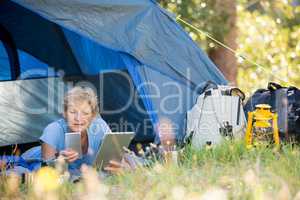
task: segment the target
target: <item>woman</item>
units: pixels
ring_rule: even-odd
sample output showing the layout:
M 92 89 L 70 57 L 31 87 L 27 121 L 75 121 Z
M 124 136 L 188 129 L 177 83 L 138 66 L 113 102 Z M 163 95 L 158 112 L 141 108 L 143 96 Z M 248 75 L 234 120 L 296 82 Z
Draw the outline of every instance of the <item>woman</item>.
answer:
M 104 120 L 100 117 L 99 112 L 97 97 L 92 89 L 87 87 L 75 87 L 69 91 L 64 98 L 64 109 L 63 118 L 57 120 L 49 124 L 44 130 L 40 139 L 42 143 L 40 152 L 36 151 L 34 154 L 33 151 L 26 153 L 21 157 L 25 158 L 32 157 L 33 154 L 40 155 L 43 160 L 46 161 L 54 159 L 59 155 L 63 155 L 68 163 L 69 171 L 72 175 L 79 175 L 81 166 L 82 164 L 91 165 L 96 158 L 96 154 L 99 149 L 104 135 L 111 131 L 109 127 Z M 81 143 L 82 155 L 79 159 L 79 153 L 71 149 L 65 149 L 65 134 L 69 132 L 80 132 L 81 136 Z M 104 169 L 113 173 L 118 172 L 122 169 L 123 164 L 117 162 L 111 161 L 109 166 Z

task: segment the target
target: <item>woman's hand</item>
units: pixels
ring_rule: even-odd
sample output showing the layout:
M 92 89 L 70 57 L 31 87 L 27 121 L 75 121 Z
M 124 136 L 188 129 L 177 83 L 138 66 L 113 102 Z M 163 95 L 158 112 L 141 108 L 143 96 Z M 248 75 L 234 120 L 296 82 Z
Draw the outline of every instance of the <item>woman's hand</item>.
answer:
M 128 170 L 132 169 L 128 162 L 126 162 L 124 158 L 123 158 L 121 162 L 117 162 L 117 161 L 110 160 L 108 166 L 105 167 L 104 170 L 109 172 L 113 174 L 120 174 L 125 171 Z
M 67 162 L 71 163 L 75 161 L 79 158 L 79 153 L 71 149 L 68 149 L 60 151 L 60 154 L 64 156 Z

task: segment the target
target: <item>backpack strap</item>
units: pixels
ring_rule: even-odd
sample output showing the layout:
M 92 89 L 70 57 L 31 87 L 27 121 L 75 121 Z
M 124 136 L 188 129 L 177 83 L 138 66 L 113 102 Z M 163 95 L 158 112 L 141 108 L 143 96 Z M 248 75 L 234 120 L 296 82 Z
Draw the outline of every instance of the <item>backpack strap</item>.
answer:
M 245 95 L 244 92 L 242 92 L 239 88 L 235 87 L 233 88 L 231 88 L 230 91 L 230 96 L 239 96 L 242 101 L 246 100 L 245 99 Z
M 192 132 L 186 133 L 186 134 L 183 141 L 183 145 L 185 145 L 190 144 L 194 135 L 194 130 L 190 131 Z M 205 92 L 204 94 L 204 97 L 202 102 L 201 109 L 199 117 L 199 121 L 200 121 L 202 117 L 204 102 L 207 96 L 208 96 Z
M 208 90 L 209 89 L 214 88 L 212 89 L 217 89 L 218 87 L 218 85 L 214 82 L 209 80 L 209 81 L 206 82 L 201 91 L 199 94 L 200 94 Z
M 269 82 L 267 87 L 270 92 L 271 97 L 270 106 L 271 106 L 273 111 L 278 112 L 278 110 L 277 110 L 279 105 L 278 104 L 277 99 L 278 101 L 277 97 L 285 96 L 287 92 L 286 87 L 282 87 L 280 84 L 273 82 Z M 281 90 L 283 89 L 285 88 L 285 90 Z
M 278 89 L 283 88 L 280 84 L 273 82 L 269 82 L 267 88 L 269 89 L 267 90 L 274 91 Z

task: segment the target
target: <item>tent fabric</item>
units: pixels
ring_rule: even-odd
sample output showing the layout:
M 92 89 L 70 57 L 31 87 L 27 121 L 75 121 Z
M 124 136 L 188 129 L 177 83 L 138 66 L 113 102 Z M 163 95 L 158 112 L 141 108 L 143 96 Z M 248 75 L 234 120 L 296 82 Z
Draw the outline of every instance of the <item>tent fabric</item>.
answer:
M 187 67 L 193 70 L 189 81 L 202 80 L 209 77 L 218 82 L 226 84 L 225 80 L 220 72 L 207 56 L 191 39 L 175 21 L 168 15 L 166 15 L 158 5 L 152 1 L 146 0 L 120 1 L 100 0 L 89 1 L 79 0 L 74 1 L 64 0 L 49 1 L 31 0 L 15 0 L 15 2 L 28 8 L 51 21 L 84 36 L 88 37 L 96 42 L 114 50 L 128 53 L 141 62 L 150 66 L 166 70 L 171 69 L 183 77 Z
M 145 141 L 152 141 L 155 135 L 151 126 L 151 122 L 141 100 L 137 96 L 133 96 L 133 100 L 129 102 L 130 91 L 136 92 L 133 87 L 133 83 L 123 75 L 131 76 L 126 71 L 118 72 L 106 72 L 101 74 L 102 78 L 98 76 L 78 77 L 58 77 L 11 81 L 0 82 L 0 111 L 1 120 L 0 125 L 0 146 L 17 143 L 25 143 L 37 141 L 44 127 L 51 122 L 62 117 L 63 111 L 62 99 L 64 95 L 73 85 L 87 83 L 92 83 L 93 88 L 100 94 L 100 108 L 102 116 L 110 126 L 111 130 L 115 132 L 124 131 L 135 131 L 137 134 L 134 141 L 140 142 Z M 133 102 L 138 102 L 139 110 L 136 106 Z M 102 79 L 105 84 L 100 84 Z
M 80 69 L 73 55 L 71 50 L 68 45 L 62 31 L 59 26 L 51 22 L 40 17 L 35 13 L 28 10 L 21 6 L 19 6 L 14 3 L 10 1 L 4 1 L 4 3 L 1 3 L 0 10 L 0 22 L 3 27 L 8 31 L 13 39 L 17 49 L 21 50 L 35 57 L 44 63 L 47 63 L 48 65 L 57 69 L 63 69 L 70 74 L 77 75 L 81 74 Z
M 0 79 L 3 80 L 10 80 L 11 78 L 10 67 L 11 69 L 9 58 L 4 45 L 3 42 L 0 41 Z
M 22 79 L 38 78 L 45 77 L 56 77 L 60 75 L 52 68 L 47 64 L 42 62 L 36 58 L 29 54 L 21 50 L 18 50 L 19 61 L 20 65 L 20 69 L 21 73 L 19 78 Z
M 21 79 L 25 79 L 39 77 L 51 77 L 58 76 L 58 74 L 51 68 L 45 63 L 44 63 L 40 61 L 34 57 L 21 50 L 17 50 L 18 54 L 18 59 L 20 70 L 20 77 Z M 12 80 L 11 69 L 9 58 L 2 42 L 0 40 L 0 80 Z M 31 73 L 32 70 L 35 73 Z
M 141 97 L 144 104 L 146 110 L 149 115 L 153 125 L 154 125 L 155 127 L 158 122 L 158 117 L 156 113 L 150 112 L 153 111 L 153 106 L 152 102 L 150 98 L 148 98 L 147 94 L 149 94 L 149 92 L 146 87 L 141 87 L 139 86 L 143 86 L 143 82 L 137 69 L 137 68 L 141 66 L 141 63 L 139 63 L 134 59 L 126 54 L 121 54 L 122 58 L 127 67 L 128 70 L 135 84 L 138 88 L 137 89 L 140 96 Z M 156 142 L 157 143 L 159 142 L 159 138 L 157 134 L 156 137 L 154 139 Z
M 159 119 L 166 119 L 170 120 L 173 124 L 172 131 L 177 134 L 177 140 L 182 141 L 185 131 L 186 121 L 185 123 L 186 111 L 188 110 L 193 106 L 196 101 L 196 97 L 199 95 L 196 89 L 194 91 L 189 84 L 184 84 L 179 82 L 175 82 L 171 77 L 166 75 L 162 75 L 160 72 L 147 67 L 140 68 L 141 77 L 143 77 L 142 82 L 155 83 L 154 85 L 152 84 L 145 85 L 148 92 L 148 96 L 153 96 L 157 98 L 152 98 L 153 110 L 149 110 L 150 113 L 156 113 Z
M 104 71 L 109 71 L 121 69 L 125 69 L 126 67 L 120 55 L 111 50 L 100 45 L 96 43 L 85 37 L 83 37 L 73 32 L 66 29 L 63 29 L 65 36 L 71 47 L 77 61 L 78 62 L 83 73 L 90 75 L 97 74 Z
M 13 40 L 11 37 L 9 32 L 0 24 L 0 39 L 3 47 L 4 47 L 6 54 L 5 56 L 7 56 L 9 62 L 10 68 L 10 76 L 14 79 L 20 75 L 19 63 L 18 61 L 16 48 Z M 2 52 L 3 54 L 3 51 Z
M 139 93 L 134 85 L 134 80 L 127 78 L 132 75 L 127 71 L 123 71 L 105 72 L 100 75 L 104 77 L 94 76 L 94 80 L 90 81 L 103 88 L 102 92 L 98 92 L 100 95 L 100 110 L 103 117 L 108 123 L 113 131 L 133 131 L 137 134 L 134 139 L 135 142 L 153 142 L 155 137 L 155 133 L 153 129 L 152 120 L 149 115 L 144 103 Z M 100 80 L 103 80 L 103 84 L 97 82 Z
M 204 82 L 210 80 L 219 84 L 226 84 L 227 82 L 222 74 L 207 56 L 192 40 L 176 22 L 169 13 L 161 8 L 155 1 L 147 0 L 62 0 L 47 1 L 37 0 L 15 0 L 11 1 L 7 0 L 0 4 L 0 23 L 11 35 L 18 51 L 20 61 L 21 79 L 29 79 L 39 77 L 64 76 L 64 78 L 71 76 L 79 76 L 92 82 L 99 93 L 103 90 L 106 94 L 100 94 L 100 103 L 105 109 L 114 110 L 130 100 L 131 96 L 126 93 L 132 91 L 137 92 L 137 103 L 131 102 L 125 110 L 120 113 L 111 112 L 103 118 L 113 124 L 120 122 L 123 118 L 129 121 L 139 128 L 135 140 L 140 141 L 159 140 L 157 127 L 162 118 L 169 118 L 177 128 L 175 132 L 180 140 L 184 134 L 184 122 L 186 111 L 191 108 L 197 95 L 198 87 Z M 21 76 L 29 70 L 39 72 L 30 76 Z M 145 128 L 148 124 L 143 124 L 143 120 L 150 120 L 151 124 L 149 129 Z M 127 75 L 133 84 L 129 83 L 124 84 Z M 16 143 L 21 141 L 20 138 L 10 141 Z M 101 83 L 101 76 L 106 77 L 105 82 Z M 121 130 L 118 126 L 115 130 Z M 46 74 L 41 72 L 47 70 Z
M 58 118 L 62 108 L 62 104 L 58 97 L 59 95 L 56 89 L 61 81 L 61 79 L 55 78 L 48 78 L 46 79 L 22 80 L 0 82 L 0 114 L 1 118 L 0 125 L 0 146 L 3 146 L 16 143 L 23 143 L 37 141 L 41 133 L 40 131 L 50 122 Z

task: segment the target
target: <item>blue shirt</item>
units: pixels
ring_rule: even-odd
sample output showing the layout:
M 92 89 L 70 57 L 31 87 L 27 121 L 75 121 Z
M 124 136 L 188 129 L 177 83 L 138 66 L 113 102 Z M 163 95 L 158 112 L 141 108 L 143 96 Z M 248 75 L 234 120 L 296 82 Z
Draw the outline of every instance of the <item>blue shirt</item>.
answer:
M 103 138 L 106 133 L 111 132 L 110 128 L 107 124 L 101 117 L 98 117 L 93 120 L 88 128 L 87 132 L 88 138 L 88 150 L 86 154 L 83 154 L 81 158 L 69 164 L 69 170 L 71 174 L 80 174 L 80 168 L 82 164 L 92 165 L 95 160 Z M 49 124 L 44 130 L 42 135 L 40 138 L 41 141 L 49 145 L 54 148 L 58 152 L 59 152 L 65 149 L 65 133 L 70 132 L 67 124 L 66 120 L 62 118 Z M 25 153 L 21 156 L 25 159 L 28 158 L 41 158 L 41 146 L 35 148 Z

